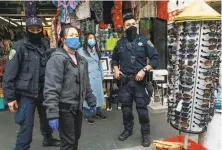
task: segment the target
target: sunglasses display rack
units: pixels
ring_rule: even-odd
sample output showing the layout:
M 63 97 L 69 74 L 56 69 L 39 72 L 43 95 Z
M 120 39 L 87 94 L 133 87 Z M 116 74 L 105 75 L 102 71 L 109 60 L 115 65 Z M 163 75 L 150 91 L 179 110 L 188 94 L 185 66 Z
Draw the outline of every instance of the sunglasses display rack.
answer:
M 168 115 L 167 113 L 168 121 L 171 125 L 171 126 L 182 132 L 194 134 L 198 134 L 202 133 L 207 130 L 208 123 L 210 122 L 214 114 L 214 108 L 215 98 L 214 93 L 216 85 L 219 81 L 219 66 L 221 54 L 221 21 L 196 21 L 194 22 L 173 23 L 173 28 L 169 30 L 168 37 L 168 52 L 169 56 L 168 67 L 169 74 L 168 83 Z

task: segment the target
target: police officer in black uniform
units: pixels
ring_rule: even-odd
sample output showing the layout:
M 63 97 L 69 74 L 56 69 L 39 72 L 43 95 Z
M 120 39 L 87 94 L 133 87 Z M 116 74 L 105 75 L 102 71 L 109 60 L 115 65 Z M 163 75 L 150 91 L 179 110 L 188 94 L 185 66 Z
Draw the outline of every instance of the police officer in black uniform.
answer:
M 151 42 L 145 37 L 141 36 L 137 34 L 136 21 L 131 15 L 127 15 L 129 16 L 124 17 L 123 21 L 124 25 L 125 36 L 117 42 L 112 58 L 112 64 L 114 71 L 114 77 L 121 80 L 122 86 L 119 92 L 119 100 L 122 105 L 122 107 L 124 130 L 119 136 L 118 139 L 121 141 L 127 140 L 126 139 L 133 134 L 132 133 L 134 122 L 133 123 L 134 116 L 133 118 L 132 110 L 133 100 L 135 100 L 137 112 L 139 117 L 139 121 L 141 125 L 142 143 L 143 147 L 148 147 L 150 144 L 150 123 L 148 113 L 147 105 L 149 104 L 150 100 L 145 89 L 144 79 L 145 73 L 158 66 L 159 62 L 159 56 L 157 50 L 153 46 Z M 147 57 L 150 59 L 149 64 L 147 64 Z
M 42 145 L 45 147 L 50 146 L 60 146 L 60 141 L 52 137 L 52 130 L 49 126 L 46 117 L 46 111 L 42 104 L 44 100 L 43 95 L 43 89 L 45 72 L 46 60 L 46 50 L 50 47 L 47 43 L 43 38 L 43 33 L 42 35 L 43 28 L 41 19 L 34 17 L 26 19 L 27 37 L 23 39 L 18 41 L 14 44 L 14 48 L 10 50 L 10 54 L 6 63 L 6 67 L 3 78 L 3 90 L 5 97 L 5 99 L 8 103 L 9 108 L 11 112 L 15 112 L 14 118 L 16 123 L 20 125 L 16 143 L 15 150 L 29 150 L 32 139 L 33 126 L 34 124 L 35 107 L 37 107 L 38 112 L 40 120 L 40 126 L 41 132 L 44 137 Z

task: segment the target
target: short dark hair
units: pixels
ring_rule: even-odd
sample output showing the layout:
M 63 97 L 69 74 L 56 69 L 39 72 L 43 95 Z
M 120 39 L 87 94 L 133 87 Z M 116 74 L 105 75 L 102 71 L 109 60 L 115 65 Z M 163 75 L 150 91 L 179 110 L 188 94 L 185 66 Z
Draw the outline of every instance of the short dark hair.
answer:
M 134 15 L 126 15 L 123 19 L 123 23 L 124 25 L 126 21 L 129 20 L 133 19 L 136 20 L 133 16 Z

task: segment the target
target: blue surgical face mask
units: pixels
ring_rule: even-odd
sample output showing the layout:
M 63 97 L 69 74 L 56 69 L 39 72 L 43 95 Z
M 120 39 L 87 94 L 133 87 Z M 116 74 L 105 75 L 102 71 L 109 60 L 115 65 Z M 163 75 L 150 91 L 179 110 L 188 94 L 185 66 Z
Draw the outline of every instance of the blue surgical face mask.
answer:
M 66 38 L 65 40 L 65 44 L 72 50 L 77 50 L 79 47 L 80 46 L 79 37 L 74 37 L 76 38 Z
M 88 45 L 92 47 L 94 47 L 96 43 L 97 42 L 93 39 L 89 39 L 88 41 Z

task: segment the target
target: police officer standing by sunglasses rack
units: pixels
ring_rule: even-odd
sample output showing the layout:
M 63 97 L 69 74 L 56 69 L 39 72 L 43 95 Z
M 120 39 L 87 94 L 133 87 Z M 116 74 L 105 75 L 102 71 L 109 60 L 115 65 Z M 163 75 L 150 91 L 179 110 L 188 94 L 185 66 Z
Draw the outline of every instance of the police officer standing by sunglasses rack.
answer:
M 43 147 L 52 146 L 60 147 L 60 141 L 52 137 L 52 130 L 48 124 L 48 120 L 46 118 L 46 110 L 42 104 L 44 100 L 43 95 L 44 81 L 46 61 L 46 51 L 49 47 L 48 43 L 44 40 L 43 35 L 43 27 L 41 19 L 35 17 L 31 17 L 26 20 L 26 24 L 27 36 L 23 39 L 16 42 L 13 49 L 11 49 L 8 59 L 6 63 L 6 67 L 3 78 L 3 88 L 5 99 L 8 103 L 9 108 L 11 112 L 15 112 L 14 119 L 16 123 L 20 125 L 20 129 L 19 130 L 16 142 L 15 150 L 29 150 L 32 139 L 32 135 L 34 123 L 35 109 L 36 106 L 37 108 L 40 120 L 40 126 L 41 132 L 44 138 L 42 145 Z
M 152 69 L 157 67 L 159 63 L 159 56 L 157 50 L 153 46 L 151 42 L 145 37 L 141 36 L 137 34 L 136 20 L 130 15 L 128 15 L 123 18 L 124 29 L 125 33 L 125 37 L 121 38 L 117 43 L 114 49 L 114 52 L 112 58 L 112 65 L 114 72 L 114 76 L 116 79 L 120 79 L 122 86 L 119 92 L 119 99 L 122 108 L 124 131 L 119 135 L 118 140 L 122 141 L 126 140 L 128 137 L 132 135 L 133 127 L 134 123 L 133 119 L 134 119 L 132 111 L 133 100 L 135 100 L 137 113 L 138 113 L 140 125 L 141 125 L 142 143 L 143 146 L 146 147 L 150 146 L 151 141 L 150 140 L 150 123 L 147 106 L 149 104 L 150 100 L 146 92 L 145 87 L 145 74 Z M 147 64 L 147 57 L 150 59 L 148 66 Z

